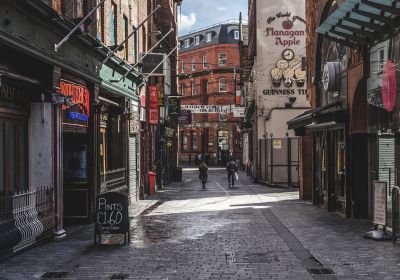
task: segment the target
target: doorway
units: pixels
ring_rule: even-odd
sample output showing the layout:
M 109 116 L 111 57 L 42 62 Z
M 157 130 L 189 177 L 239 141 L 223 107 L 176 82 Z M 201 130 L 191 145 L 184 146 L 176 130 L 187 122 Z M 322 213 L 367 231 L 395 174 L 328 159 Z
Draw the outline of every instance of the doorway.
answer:
M 217 154 L 218 160 L 218 164 L 224 166 L 226 165 L 229 160 L 229 131 L 227 130 L 219 130 L 217 134 L 218 153 Z

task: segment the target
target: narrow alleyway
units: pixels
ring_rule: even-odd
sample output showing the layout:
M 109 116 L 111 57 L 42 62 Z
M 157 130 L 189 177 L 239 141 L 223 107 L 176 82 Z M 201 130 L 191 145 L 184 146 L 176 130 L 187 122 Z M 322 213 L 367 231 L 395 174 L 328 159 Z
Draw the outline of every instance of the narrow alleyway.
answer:
M 130 245 L 93 246 L 93 225 L 75 227 L 64 242 L 47 242 L 0 263 L 0 279 L 73 279 L 400 279 L 400 247 L 389 242 L 375 242 L 363 239 L 362 234 L 370 228 L 370 221 L 350 220 L 322 211 L 308 203 L 297 200 L 299 191 L 274 188 L 252 184 L 244 173 L 240 173 L 240 178 L 234 188 L 228 188 L 225 170 L 213 169 L 209 171 L 209 179 L 206 190 L 202 190 L 196 170 L 184 170 L 183 182 L 170 185 L 145 202 L 149 208 L 131 220 L 132 241 Z

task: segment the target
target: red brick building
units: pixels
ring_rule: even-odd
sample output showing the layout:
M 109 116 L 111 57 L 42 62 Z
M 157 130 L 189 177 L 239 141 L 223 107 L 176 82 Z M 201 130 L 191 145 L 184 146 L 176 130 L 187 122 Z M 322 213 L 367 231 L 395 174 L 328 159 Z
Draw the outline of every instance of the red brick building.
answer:
M 241 77 L 239 46 L 239 24 L 222 24 L 180 37 L 179 68 L 179 93 L 181 97 L 181 110 L 191 110 L 192 120 L 191 124 L 181 124 L 179 131 L 179 158 L 181 162 L 194 163 L 199 155 L 206 157 L 209 164 L 224 164 L 230 155 L 237 159 L 241 157 L 240 131 L 239 126 L 241 118 L 234 116 L 235 107 L 239 107 L 241 98 L 235 96 L 239 89 Z

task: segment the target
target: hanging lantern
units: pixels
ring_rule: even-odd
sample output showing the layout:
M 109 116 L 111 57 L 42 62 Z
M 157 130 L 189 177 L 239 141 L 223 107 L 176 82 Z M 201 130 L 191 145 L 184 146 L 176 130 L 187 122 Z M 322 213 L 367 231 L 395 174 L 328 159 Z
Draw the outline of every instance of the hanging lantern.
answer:
M 394 65 L 392 61 L 388 60 L 383 69 L 382 84 L 382 96 L 383 106 L 388 112 L 392 112 L 394 110 L 396 99 L 396 73 Z

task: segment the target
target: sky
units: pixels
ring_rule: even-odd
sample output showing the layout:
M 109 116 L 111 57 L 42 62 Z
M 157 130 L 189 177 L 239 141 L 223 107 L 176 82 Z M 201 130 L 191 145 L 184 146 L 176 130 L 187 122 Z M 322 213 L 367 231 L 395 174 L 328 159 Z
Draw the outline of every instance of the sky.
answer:
M 239 19 L 239 12 L 242 12 L 243 20 L 247 20 L 247 6 L 248 0 L 183 0 L 181 8 L 181 16 L 179 19 L 179 35 L 184 35 L 189 33 L 192 31 L 199 29 L 224 21 L 232 19 Z

